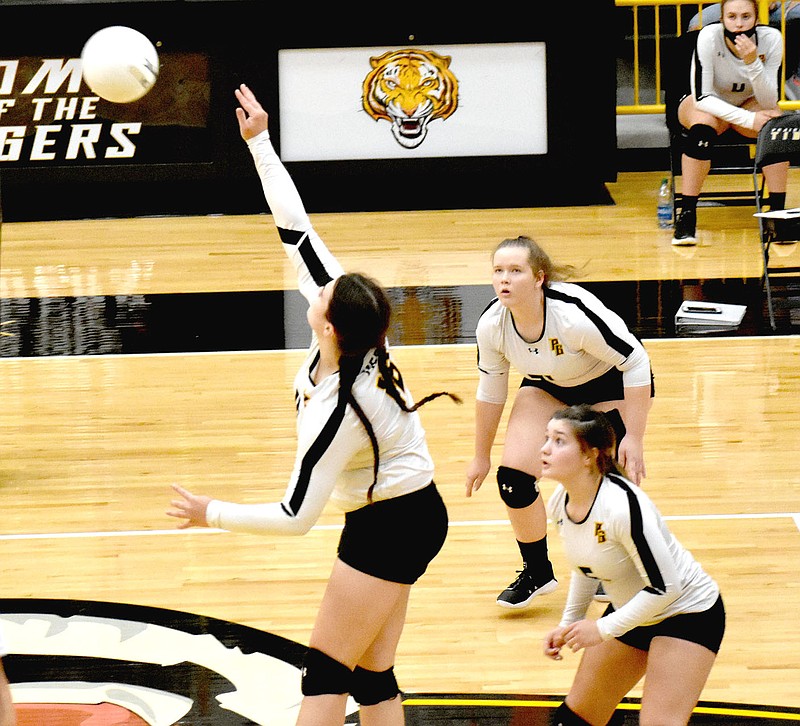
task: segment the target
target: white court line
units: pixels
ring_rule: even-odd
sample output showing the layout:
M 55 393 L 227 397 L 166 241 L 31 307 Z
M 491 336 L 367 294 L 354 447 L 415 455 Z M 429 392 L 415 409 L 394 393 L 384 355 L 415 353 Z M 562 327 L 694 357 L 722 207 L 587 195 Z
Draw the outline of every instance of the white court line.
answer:
M 179 351 L 148 353 L 71 354 L 48 355 L 31 357 L 23 356 L 9 356 L 0 358 L 0 364 L 9 361 L 32 363 L 56 359 L 70 359 L 74 360 L 91 359 L 158 358 L 163 357 L 234 356 L 273 355 L 308 352 L 308 347 L 297 347 L 295 348 L 267 349 L 251 349 L 224 351 Z M 475 348 L 474 341 L 461 343 L 419 344 L 394 345 L 390 346 L 396 350 L 405 348 L 416 349 Z M 789 334 L 764 336 L 760 335 L 741 336 L 737 335 L 715 337 L 714 340 L 723 342 L 732 340 L 741 341 L 754 341 L 763 342 L 766 337 L 772 340 L 789 339 L 800 337 L 796 333 Z M 690 337 L 678 337 L 674 338 L 643 338 L 642 342 L 648 346 L 669 343 L 689 344 L 699 339 Z
M 184 530 L 174 529 L 123 531 L 74 532 L 70 533 L 6 534 L 0 535 L 0 541 L 23 540 L 91 538 L 106 537 L 126 537 L 159 536 L 182 534 L 215 534 L 226 533 L 228 530 L 207 528 L 192 528 Z M 745 514 L 709 514 L 665 516 L 664 520 L 683 521 L 762 519 L 778 519 L 791 518 L 800 531 L 800 512 L 794 513 L 788 512 L 784 513 L 777 512 L 773 513 Z M 497 520 L 482 520 L 454 521 L 449 522 L 449 527 L 475 527 L 505 525 L 511 524 L 508 520 L 499 519 Z M 343 525 L 339 524 L 332 525 L 316 525 L 311 529 L 319 531 L 342 529 Z

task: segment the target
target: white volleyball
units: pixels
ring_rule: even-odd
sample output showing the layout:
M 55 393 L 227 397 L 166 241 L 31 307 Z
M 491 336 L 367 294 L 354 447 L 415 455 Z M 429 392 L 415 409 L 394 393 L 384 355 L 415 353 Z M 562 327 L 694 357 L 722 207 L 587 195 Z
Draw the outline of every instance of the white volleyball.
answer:
M 132 28 L 123 26 L 110 26 L 96 32 L 87 41 L 82 50 L 81 57 L 83 78 L 93 93 L 108 101 L 118 103 L 130 103 L 143 97 L 155 84 L 159 70 L 159 58 L 155 46 L 144 34 Z

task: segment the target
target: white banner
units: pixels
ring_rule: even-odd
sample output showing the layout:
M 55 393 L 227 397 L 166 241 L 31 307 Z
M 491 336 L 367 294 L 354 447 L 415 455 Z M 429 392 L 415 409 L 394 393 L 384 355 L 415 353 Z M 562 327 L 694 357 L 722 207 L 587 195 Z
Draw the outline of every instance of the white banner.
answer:
M 286 162 L 439 157 L 519 155 L 542 155 L 547 153 L 546 45 L 542 42 L 379 48 L 285 49 L 278 53 L 281 157 Z

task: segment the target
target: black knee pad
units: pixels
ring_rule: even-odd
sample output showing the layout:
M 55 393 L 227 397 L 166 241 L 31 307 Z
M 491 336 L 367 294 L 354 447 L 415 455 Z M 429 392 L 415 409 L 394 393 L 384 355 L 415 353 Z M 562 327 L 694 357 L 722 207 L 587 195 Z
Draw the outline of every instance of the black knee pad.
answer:
M 516 469 L 503 466 L 499 466 L 497 470 L 497 481 L 501 499 L 509 508 L 519 509 L 529 506 L 539 497 L 539 489 L 536 481 L 536 477 Z
M 356 666 L 353 672 L 351 694 L 357 703 L 362 706 L 371 706 L 395 698 L 400 692 L 394 673 L 393 667 L 381 672 L 372 671 Z
M 620 442 L 625 435 L 627 431 L 621 415 L 618 409 L 612 409 L 604 413 L 607 419 L 611 425 L 615 433 L 616 441 L 616 453 L 618 454 Z
M 303 662 L 301 682 L 301 691 L 304 696 L 310 696 L 330 694 L 343 694 L 350 693 L 353 671 L 345 665 L 315 648 L 309 648 Z
M 714 128 L 705 124 L 695 124 L 689 128 L 685 141 L 685 145 L 684 152 L 688 157 L 703 161 L 710 160 L 712 156 L 712 149 L 718 137 Z
M 591 726 L 589 723 L 576 714 L 567 706 L 565 702 L 563 702 L 555 711 L 552 718 L 552 726 Z

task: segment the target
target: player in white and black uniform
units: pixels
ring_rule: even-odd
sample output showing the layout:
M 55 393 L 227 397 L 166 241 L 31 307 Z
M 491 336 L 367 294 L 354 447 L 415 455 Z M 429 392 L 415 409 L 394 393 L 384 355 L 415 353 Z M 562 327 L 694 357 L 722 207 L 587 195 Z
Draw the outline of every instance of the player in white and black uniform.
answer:
M 594 294 L 574 283 L 554 281 L 541 289 L 545 299 L 544 330 L 536 341 L 527 341 L 516 329 L 512 311 L 496 298 L 484 311 L 479 320 L 476 333 L 479 351 L 479 369 L 481 374 L 478 393 L 481 400 L 504 404 L 507 396 L 509 371 L 512 366 L 528 380 L 538 382 L 540 387 L 573 398 L 568 390 L 592 382 L 615 368 L 621 372 L 623 386 L 650 386 L 649 358 L 640 342 L 628 329 L 623 320 L 600 301 Z
M 536 479 L 541 473 L 538 453 L 550 415 L 565 405 L 585 402 L 610 413 L 619 432 L 620 456 L 638 484 L 645 475 L 643 440 L 653 389 L 649 355 L 621 318 L 585 288 L 562 280 L 572 269 L 555 266 L 541 247 L 528 237 L 504 240 L 493 254 L 493 286 L 497 296 L 483 312 L 477 326 L 479 384 L 476 396 L 475 457 L 467 469 L 466 492 L 468 497 L 479 488 L 491 469 L 491 451 L 508 394 L 509 373 L 512 365 L 523 377 L 509 417 L 501 463 L 497 470 L 497 484 L 511 522 L 524 565 L 518 576 L 497 598 L 498 605 L 508 608 L 526 608 L 536 596 L 552 592 L 558 585 L 547 553 L 547 520 Z
M 691 93 L 679 102 L 678 120 L 687 131 L 686 146 L 682 155 L 682 195 L 681 212 L 675 224 L 673 245 L 691 245 L 696 243 L 696 207 L 701 188 L 709 171 L 712 148 L 719 135 L 731 128 L 745 137 L 754 138 L 769 119 L 783 113 L 778 106 L 783 45 L 781 31 L 769 26 L 757 25 L 758 11 L 756 0 L 723 0 L 721 7 L 722 22 L 705 25 L 699 32 L 691 66 L 690 81 Z M 764 171 L 771 210 L 781 209 L 785 206 L 788 161 L 764 166 Z
M 443 393 L 432 394 L 415 405 L 388 353 L 385 338 L 392 310 L 384 290 L 370 278 L 356 273 L 345 274 L 314 230 L 292 180 L 272 146 L 268 131 L 268 116 L 246 85 L 236 90 L 240 131 L 251 151 L 285 251 L 297 271 L 300 290 L 309 302 L 308 321 L 313 333 L 309 353 L 295 380 L 298 446 L 286 493 L 281 502 L 247 505 L 218 501 L 174 486 L 179 495 L 168 514 L 184 520 L 178 527 L 207 526 L 252 533 L 302 535 L 314 525 L 329 499 L 346 513 L 337 557 L 311 638 L 302 676 L 303 699 L 297 724 L 343 723 L 348 693 L 362 706 L 362 721 L 403 723 L 401 696 L 393 672 L 396 649 L 405 620 L 410 589 L 443 545 L 448 527 L 446 508 L 433 481 L 433 464 L 416 408 Z
M 543 475 L 560 482 L 548 502 L 548 514 L 559 531 L 572 572 L 568 596 L 559 625 L 545 637 L 544 650 L 546 656 L 560 660 L 563 646 L 575 652 L 585 648 L 573 685 L 553 721 L 563 726 L 606 725 L 623 697 L 645 676 L 640 719 L 642 723 L 659 723 L 667 713 L 670 723 L 687 723 L 701 693 L 720 646 L 725 628 L 725 613 L 718 585 L 672 534 L 650 498 L 623 475 L 614 458 L 615 434 L 606 416 L 582 404 L 556 412 L 547 427 L 547 438 L 541 450 Z M 585 618 L 600 580 L 612 603 L 598 620 Z

